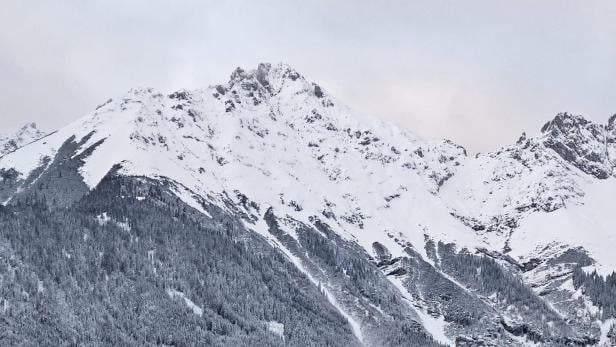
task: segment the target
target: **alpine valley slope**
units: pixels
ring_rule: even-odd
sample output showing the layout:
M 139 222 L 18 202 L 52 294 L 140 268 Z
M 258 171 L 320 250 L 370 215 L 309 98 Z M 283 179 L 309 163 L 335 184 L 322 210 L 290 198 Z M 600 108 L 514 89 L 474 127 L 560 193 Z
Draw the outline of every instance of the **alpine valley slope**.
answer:
M 62 129 L 6 153 L 0 159 L 0 261 L 3 340 L 27 344 L 216 345 L 516 346 L 611 345 L 616 341 L 612 318 L 616 313 L 616 257 L 609 252 L 614 239 L 611 198 L 616 192 L 616 118 L 602 126 L 579 117 L 562 113 L 546 125 L 538 138 L 522 138 L 515 145 L 471 158 L 462 147 L 447 141 L 428 141 L 381 121 L 356 117 L 319 86 L 284 64 L 260 64 L 255 71 L 234 70 L 228 83 L 194 91 L 183 90 L 166 95 L 150 89 L 134 89 L 121 98 L 108 100 L 92 113 Z

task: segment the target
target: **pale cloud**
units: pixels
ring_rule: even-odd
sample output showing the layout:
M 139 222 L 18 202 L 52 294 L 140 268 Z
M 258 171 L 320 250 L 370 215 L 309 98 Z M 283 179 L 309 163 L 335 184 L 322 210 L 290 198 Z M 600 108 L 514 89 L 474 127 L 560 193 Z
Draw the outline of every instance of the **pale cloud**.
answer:
M 23 1 L 4 3 L 0 15 L 0 132 L 13 129 L 31 119 L 50 130 L 85 114 L 102 101 L 136 86 L 150 86 L 166 91 L 182 88 L 197 88 L 225 81 L 235 65 L 250 68 L 263 61 L 289 63 L 354 109 L 392 121 L 423 136 L 449 138 L 474 150 L 486 150 L 514 140 L 523 131 L 535 132 L 558 111 L 581 113 L 594 120 L 603 122 L 616 111 L 615 83 L 616 79 L 616 3 L 611 1 L 572 2 L 566 1 L 311 1 L 76 1 Z

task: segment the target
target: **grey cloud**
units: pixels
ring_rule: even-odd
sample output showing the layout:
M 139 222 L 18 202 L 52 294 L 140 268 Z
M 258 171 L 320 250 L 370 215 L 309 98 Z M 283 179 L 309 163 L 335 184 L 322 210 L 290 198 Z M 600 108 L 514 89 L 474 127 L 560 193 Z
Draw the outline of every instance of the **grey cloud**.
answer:
M 616 21 L 616 2 L 602 1 L 581 3 L 560 1 L 479 1 L 463 2 L 437 1 L 172 1 L 25 1 L 4 3 L 0 21 L 0 132 L 16 128 L 27 121 L 34 120 L 47 129 L 55 128 L 89 112 L 100 102 L 136 86 L 150 86 L 163 90 L 200 87 L 224 81 L 235 66 L 253 67 L 260 61 L 287 62 L 356 110 L 392 121 L 423 136 L 450 138 L 474 150 L 486 150 L 514 140 L 523 131 L 535 132 L 558 111 L 581 113 L 594 120 L 603 121 L 616 110 L 614 87 L 616 79 Z

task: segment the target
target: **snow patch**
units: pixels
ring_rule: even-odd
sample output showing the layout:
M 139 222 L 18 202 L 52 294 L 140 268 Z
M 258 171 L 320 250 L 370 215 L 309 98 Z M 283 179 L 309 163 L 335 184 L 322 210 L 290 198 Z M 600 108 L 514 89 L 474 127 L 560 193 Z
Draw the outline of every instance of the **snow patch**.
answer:
M 103 213 L 96 216 L 97 221 L 101 226 L 105 225 L 111 221 L 111 217 L 108 216 L 107 212 L 103 212 Z
M 455 343 L 446 335 L 445 330 L 447 326 L 443 316 L 434 317 L 421 308 L 415 305 L 412 296 L 405 287 L 401 279 L 396 276 L 387 277 L 398 289 L 411 308 L 415 310 L 421 321 L 422 325 L 431 336 L 438 342 L 451 346 L 455 346 Z
M 113 220 L 108 214 L 107 212 L 104 212 L 96 216 L 96 219 L 99 225 L 103 226 L 111 222 L 112 222 L 122 230 L 128 232 L 132 231 L 129 223 L 128 220 L 122 221 L 123 222 Z M 84 235 L 84 241 L 87 240 L 87 235 Z
M 267 327 L 269 331 L 277 335 L 283 339 L 284 342 L 284 333 L 285 325 L 276 321 L 270 321 L 268 322 L 267 323 Z
M 170 298 L 172 299 L 179 298 L 183 300 L 186 305 L 195 315 L 202 316 L 203 314 L 203 309 L 194 303 L 193 301 L 186 297 L 186 295 L 182 292 L 171 289 L 167 289 L 167 293 Z
M 608 347 L 612 346 L 610 340 L 608 336 L 609 333 L 611 328 L 616 325 L 616 318 L 611 318 L 602 322 L 600 321 L 596 322 L 599 324 L 601 333 L 600 336 L 600 340 L 598 344 L 598 346 L 603 347 Z

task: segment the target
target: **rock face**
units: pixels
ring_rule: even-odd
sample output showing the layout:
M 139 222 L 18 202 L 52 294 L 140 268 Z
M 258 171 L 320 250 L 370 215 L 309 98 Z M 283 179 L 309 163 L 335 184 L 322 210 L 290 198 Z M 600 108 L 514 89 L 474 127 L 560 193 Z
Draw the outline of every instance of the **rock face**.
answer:
M 446 140 L 428 141 L 381 121 L 357 118 L 324 89 L 287 65 L 260 64 L 255 70 L 236 69 L 226 83 L 199 90 L 181 90 L 166 95 L 150 89 L 136 89 L 119 98 L 110 99 L 90 114 L 38 141 L 24 140 L 0 157 L 0 253 L 1 274 L 0 293 L 6 319 L 1 322 L 11 344 L 59 344 L 60 340 L 80 344 L 197 345 L 365 345 L 369 346 L 510 345 L 605 345 L 616 303 L 610 299 L 616 257 L 611 256 L 612 224 L 609 219 L 610 201 L 616 192 L 614 173 L 616 117 L 599 126 L 579 116 L 559 114 L 534 139 L 523 135 L 516 144 L 470 158 L 462 147 Z M 594 270 L 604 277 L 586 276 Z
M 616 114 L 611 116 L 608 123 L 606 130 L 606 141 L 608 154 L 608 158 L 613 168 L 616 167 Z
M 595 124 L 579 116 L 574 116 L 566 113 L 562 113 L 557 115 L 554 119 L 545 124 L 542 129 L 544 143 L 547 147 L 552 149 L 564 159 L 585 173 L 590 174 L 598 178 L 604 179 L 614 175 L 614 164 L 609 154 L 614 151 L 613 146 L 614 117 L 610 120 L 607 126 L 603 125 Z

